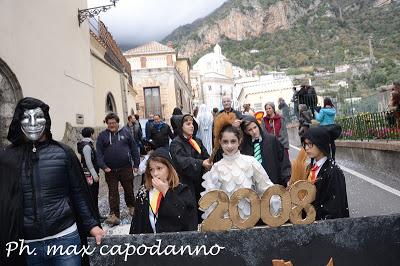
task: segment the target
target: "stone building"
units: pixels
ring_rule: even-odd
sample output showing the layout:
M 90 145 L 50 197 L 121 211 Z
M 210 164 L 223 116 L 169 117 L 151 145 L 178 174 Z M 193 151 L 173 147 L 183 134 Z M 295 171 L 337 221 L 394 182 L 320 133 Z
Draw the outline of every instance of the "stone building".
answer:
M 134 94 L 133 87 L 129 84 L 130 76 L 129 64 L 124 61 L 122 54 L 103 25 L 97 27 L 98 33 L 89 27 L 89 23 L 87 19 L 80 25 L 78 21 L 78 10 L 87 8 L 87 0 L 51 1 L 32 1 L 15 0 L 0 2 L 0 147 L 7 144 L 5 138 L 17 100 L 27 96 L 38 98 L 49 104 L 52 118 L 52 132 L 55 139 L 60 140 L 65 138 L 67 128 L 87 126 L 98 127 L 103 126 L 104 115 L 109 111 L 116 111 L 124 121 L 128 113 L 135 109 Z
M 140 117 L 145 118 L 152 114 L 159 114 L 164 118 L 168 120 L 170 118 L 175 107 L 181 107 L 183 112 L 188 113 L 192 111 L 192 91 L 190 81 L 190 70 L 191 66 L 188 58 L 179 58 L 171 43 L 167 46 L 154 41 L 127 51 L 124 54 L 130 64 L 132 69 L 133 87 L 137 91 L 136 108 Z

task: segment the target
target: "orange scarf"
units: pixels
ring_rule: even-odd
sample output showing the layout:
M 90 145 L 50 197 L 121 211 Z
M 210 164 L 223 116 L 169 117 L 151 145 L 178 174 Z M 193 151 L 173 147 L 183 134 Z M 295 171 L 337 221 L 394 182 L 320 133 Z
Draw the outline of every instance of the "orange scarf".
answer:
M 188 139 L 188 141 L 195 150 L 200 154 L 201 154 L 201 149 L 197 142 L 192 138 L 192 137 L 191 135 Z

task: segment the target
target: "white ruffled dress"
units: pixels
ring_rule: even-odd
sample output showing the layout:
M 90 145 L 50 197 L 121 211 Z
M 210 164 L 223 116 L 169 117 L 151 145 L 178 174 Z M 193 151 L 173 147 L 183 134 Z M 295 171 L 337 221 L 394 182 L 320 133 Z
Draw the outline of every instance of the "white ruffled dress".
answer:
M 227 155 L 223 154 L 223 159 L 214 164 L 210 171 L 204 174 L 202 185 L 205 189 L 205 191 L 201 193 L 201 196 L 213 190 L 223 190 L 229 197 L 237 190 L 241 188 L 247 188 L 255 190 L 257 194 L 261 197 L 266 189 L 273 185 L 268 176 L 265 170 L 259 162 L 252 156 L 242 155 L 239 151 L 233 155 Z M 246 198 L 239 201 L 238 208 L 239 214 L 243 220 L 249 217 L 251 211 L 251 207 L 249 202 Z M 270 203 L 273 208 L 273 212 L 278 214 L 280 206 L 280 198 L 278 195 L 279 201 L 274 204 Z M 213 204 L 201 217 L 205 220 L 215 207 L 217 204 Z

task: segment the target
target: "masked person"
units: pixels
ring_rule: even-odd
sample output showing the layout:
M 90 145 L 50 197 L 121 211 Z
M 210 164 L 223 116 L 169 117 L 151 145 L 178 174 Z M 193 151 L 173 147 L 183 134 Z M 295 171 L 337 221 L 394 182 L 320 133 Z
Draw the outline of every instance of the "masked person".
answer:
M 99 227 L 100 224 L 95 210 L 92 205 L 84 174 L 78 159 L 72 149 L 65 145 L 53 140 L 51 132 L 51 121 L 49 113 L 49 106 L 37 99 L 31 98 L 23 98 L 17 104 L 7 137 L 12 144 L 0 153 L 0 223 L 1 233 L 0 265 L 81 265 L 81 254 L 61 255 L 59 251 L 49 254 L 47 252 L 49 246 L 65 246 L 76 245 L 78 251 L 88 235 L 95 236 L 98 244 L 104 235 L 104 231 Z M 7 242 L 19 240 L 24 239 L 30 250 L 35 249 L 35 255 L 18 256 L 18 251 L 7 258 L 4 253 L 4 247 Z

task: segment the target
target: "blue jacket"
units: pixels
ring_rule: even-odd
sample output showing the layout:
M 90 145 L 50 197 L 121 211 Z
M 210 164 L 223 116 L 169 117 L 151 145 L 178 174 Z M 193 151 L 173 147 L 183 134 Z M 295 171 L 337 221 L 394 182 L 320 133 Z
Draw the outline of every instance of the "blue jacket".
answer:
M 320 125 L 328 125 L 335 124 L 335 122 L 336 110 L 333 108 L 322 108 L 318 114 L 316 111 L 316 120 L 320 122 Z
M 131 167 L 133 162 L 134 167 L 138 168 L 140 161 L 140 159 L 136 143 L 129 131 L 124 128 L 120 128 L 116 133 L 112 133 L 107 129 L 101 132 L 98 137 L 96 146 L 97 154 L 97 160 L 99 167 L 103 169 L 107 168 L 115 169 Z

